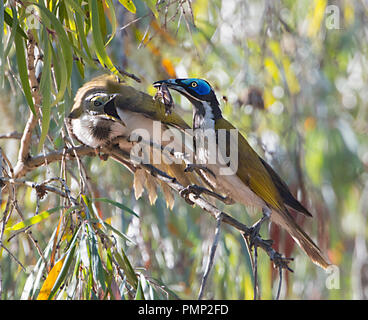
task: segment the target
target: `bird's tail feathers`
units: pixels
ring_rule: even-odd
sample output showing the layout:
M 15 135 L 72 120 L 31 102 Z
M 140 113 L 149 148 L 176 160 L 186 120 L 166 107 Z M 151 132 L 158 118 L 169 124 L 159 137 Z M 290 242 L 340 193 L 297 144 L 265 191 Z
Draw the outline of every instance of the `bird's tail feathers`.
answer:
M 315 264 L 325 269 L 331 264 L 317 245 L 313 241 L 300 227 L 295 221 L 293 217 L 287 212 L 281 212 L 273 210 L 273 212 L 271 216 L 271 220 L 278 224 L 285 229 L 291 235 L 294 240 L 303 250 Z

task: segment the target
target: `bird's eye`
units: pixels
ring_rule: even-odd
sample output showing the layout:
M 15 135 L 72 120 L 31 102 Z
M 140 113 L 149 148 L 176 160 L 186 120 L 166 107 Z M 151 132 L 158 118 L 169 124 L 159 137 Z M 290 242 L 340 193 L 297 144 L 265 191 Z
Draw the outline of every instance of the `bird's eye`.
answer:
M 195 82 L 192 82 L 191 85 L 194 89 L 196 87 L 199 85 Z
M 97 107 L 102 105 L 102 102 L 97 100 L 94 101 L 94 106 L 96 106 Z

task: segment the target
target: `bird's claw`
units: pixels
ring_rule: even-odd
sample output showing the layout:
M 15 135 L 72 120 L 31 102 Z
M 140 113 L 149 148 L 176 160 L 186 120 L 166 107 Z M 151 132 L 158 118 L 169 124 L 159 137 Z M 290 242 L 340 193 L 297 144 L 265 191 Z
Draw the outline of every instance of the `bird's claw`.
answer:
M 289 266 L 288 264 L 295 259 L 293 258 L 283 257 L 281 254 L 275 251 L 273 255 L 272 257 L 271 255 L 271 260 L 272 260 L 275 267 L 278 268 L 286 269 L 291 272 L 293 272 L 293 271 Z
M 205 171 L 209 173 L 215 178 L 216 178 L 216 174 L 215 176 L 214 172 L 204 165 L 191 163 L 187 163 L 189 164 L 186 164 L 186 169 L 185 167 L 184 172 L 192 172 L 196 169 L 199 169 Z
M 294 271 L 289 267 L 289 263 L 295 259 L 293 258 L 283 257 L 282 255 L 272 248 L 273 242 L 275 242 L 271 239 L 263 240 L 259 233 L 262 223 L 269 219 L 270 213 L 268 208 L 263 208 L 263 217 L 250 228 L 249 238 L 249 242 L 250 248 L 261 246 L 267 250 L 273 263 L 276 268 L 286 269 L 292 272 Z
M 250 229 L 250 233 L 249 238 L 250 248 L 252 248 L 257 245 L 258 242 L 261 241 L 265 242 L 266 244 L 270 246 L 273 244 L 273 240 L 269 239 L 270 240 L 266 240 L 262 239 L 259 233 L 262 225 L 265 221 L 269 219 L 269 215 L 265 214 L 265 211 L 264 214 L 261 219 L 254 224 Z
M 97 156 L 101 159 L 99 160 L 105 161 L 107 160 L 109 156 L 107 155 L 109 154 L 102 154 L 101 151 L 101 147 L 98 147 L 94 149 L 94 151 L 96 155 Z
M 192 194 L 197 198 L 204 192 L 204 190 L 203 188 L 193 184 L 194 185 L 190 185 L 184 188 L 179 192 L 180 196 L 182 196 L 188 204 L 193 205 L 194 203 L 193 201 L 189 199 L 189 195 Z

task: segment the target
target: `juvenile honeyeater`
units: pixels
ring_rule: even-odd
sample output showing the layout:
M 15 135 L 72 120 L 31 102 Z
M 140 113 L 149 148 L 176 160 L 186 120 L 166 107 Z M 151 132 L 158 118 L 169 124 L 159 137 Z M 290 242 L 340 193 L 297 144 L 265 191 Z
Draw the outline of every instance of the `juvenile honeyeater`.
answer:
M 175 90 L 187 98 L 193 106 L 193 129 L 200 132 L 204 132 L 210 141 L 217 145 L 223 156 L 231 154 L 231 146 L 236 145 L 236 154 L 228 157 L 229 162 L 225 163 L 218 161 L 214 163 L 210 157 L 211 153 L 205 147 L 211 147 L 211 143 L 206 144 L 195 144 L 196 149 L 200 148 L 204 150 L 196 150 L 196 154 L 200 163 L 207 162 L 206 166 L 214 175 L 206 171 L 201 172 L 213 189 L 246 206 L 252 206 L 260 209 L 264 212 L 269 212 L 270 220 L 286 230 L 311 259 L 315 263 L 323 268 L 327 268 L 329 264 L 328 260 L 311 238 L 302 230 L 288 210 L 289 207 L 306 216 L 311 217 L 310 213 L 292 194 L 287 185 L 271 166 L 258 155 L 230 122 L 224 119 L 215 93 L 210 84 L 202 79 L 191 78 L 189 79 L 171 79 L 154 82 L 154 86 L 158 87 L 164 83 L 170 89 Z M 225 139 L 221 139 L 221 133 L 225 132 Z M 231 169 L 231 161 L 235 164 Z
M 156 143 L 163 146 L 168 143 L 162 136 L 168 129 L 176 127 L 189 128 L 185 121 L 176 113 L 166 114 L 165 106 L 151 96 L 126 85 L 120 83 L 112 76 L 100 76 L 86 83 L 77 91 L 72 109 L 66 121 L 71 132 L 78 141 L 93 148 L 107 146 L 119 137 L 119 147 L 130 155 L 131 149 L 141 140 L 133 138 L 133 133 L 146 133 L 148 142 L 145 146 L 145 152 L 150 156 L 149 161 L 158 169 L 174 177 L 184 186 L 198 182 L 195 174 L 188 174 L 184 172 L 185 164 L 178 161 L 170 161 L 161 154 L 161 149 L 153 148 L 151 143 Z M 171 209 L 174 203 L 174 198 L 169 187 L 137 166 L 134 169 L 134 188 L 136 197 L 140 198 L 145 187 L 151 203 L 155 202 L 157 195 L 156 189 L 158 184 L 161 186 L 168 205 Z M 157 160 L 161 157 L 159 163 L 153 163 L 153 159 Z M 180 144 L 176 147 L 181 150 L 182 146 Z

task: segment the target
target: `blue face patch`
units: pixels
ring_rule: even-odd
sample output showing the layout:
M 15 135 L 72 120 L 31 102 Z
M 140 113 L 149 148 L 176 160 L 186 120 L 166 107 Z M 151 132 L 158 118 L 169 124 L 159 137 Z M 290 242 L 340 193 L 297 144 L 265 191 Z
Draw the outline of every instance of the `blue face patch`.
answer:
M 205 81 L 201 79 L 191 78 L 189 79 L 181 80 L 181 82 L 188 86 L 191 90 L 195 91 L 198 95 L 206 95 L 210 93 L 211 92 L 211 88 L 209 84 Z

